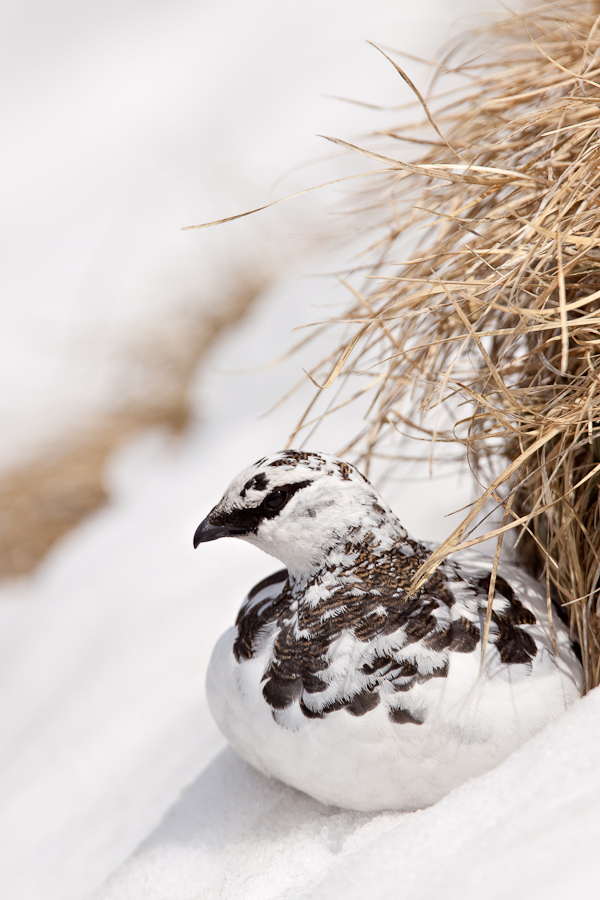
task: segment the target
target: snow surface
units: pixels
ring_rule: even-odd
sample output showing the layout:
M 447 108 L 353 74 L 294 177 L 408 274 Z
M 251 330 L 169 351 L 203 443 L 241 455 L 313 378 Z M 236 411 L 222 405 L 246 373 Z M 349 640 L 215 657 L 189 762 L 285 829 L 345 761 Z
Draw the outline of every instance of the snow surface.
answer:
M 95 893 L 104 900 L 303 897 L 552 897 L 591 892 L 596 883 L 595 850 L 600 781 L 600 695 L 594 693 L 496 769 L 420 813 L 368 815 L 329 809 L 251 770 L 226 748 L 207 711 L 202 685 L 209 653 L 251 584 L 278 566 L 242 542 L 224 541 L 191 551 L 193 530 L 237 470 L 253 459 L 282 446 L 309 394 L 301 393 L 269 417 L 257 419 L 295 380 L 320 347 L 282 365 L 240 377 L 231 371 L 253 367 L 287 348 L 291 326 L 322 316 L 322 306 L 343 297 L 341 289 L 303 275 L 342 267 L 339 257 L 307 257 L 267 292 L 251 317 L 219 342 L 199 373 L 194 390 L 196 417 L 185 438 L 176 441 L 157 428 L 115 454 L 106 473 L 111 502 L 62 541 L 33 576 L 0 586 L 0 890 L 10 900 L 79 900 Z M 1 65 L 14 77 L 1 99 L 7 136 L 21 135 L 6 164 L 14 174 L 14 216 L 8 227 L 13 256 L 7 263 L 7 325 L 1 357 L 6 458 L 53 428 L 61 408 L 66 420 L 106 400 L 104 381 L 114 378 L 114 346 L 178 305 L 183 294 L 220 277 L 228 251 L 252 254 L 282 247 L 292 219 L 253 217 L 228 229 L 243 237 L 215 249 L 210 232 L 178 233 L 178 226 L 239 211 L 285 192 L 264 188 L 268 179 L 317 152 L 305 135 L 359 131 L 357 109 L 327 102 L 317 115 L 314 97 L 329 92 L 388 102 L 385 65 L 365 55 L 364 36 L 429 56 L 452 15 L 488 5 L 425 3 L 409 10 L 396 2 L 303 4 L 301 15 L 280 2 L 54 3 L 44 7 L 31 1 L 5 5 Z M 461 505 L 470 491 L 468 479 L 445 478 L 424 484 L 408 466 L 390 496 L 403 522 L 415 535 L 440 540 L 450 528 L 444 514 Z M 334 452 L 356 429 L 355 413 L 347 409 L 320 432 L 317 447 Z M 32 421 L 17 423 L 24 409 Z
M 563 718 L 520 749 L 495 770 L 456 789 L 435 806 L 415 813 L 364 814 L 330 808 L 258 774 L 226 748 L 201 774 L 155 832 L 98 895 L 103 900 L 134 898 L 173 900 L 186 897 L 300 900 L 345 900 L 349 898 L 430 898 L 502 900 L 508 896 L 541 900 L 571 896 L 594 896 L 597 888 L 597 825 L 600 808 L 600 775 L 597 750 L 600 696 L 597 692 L 585 698 Z

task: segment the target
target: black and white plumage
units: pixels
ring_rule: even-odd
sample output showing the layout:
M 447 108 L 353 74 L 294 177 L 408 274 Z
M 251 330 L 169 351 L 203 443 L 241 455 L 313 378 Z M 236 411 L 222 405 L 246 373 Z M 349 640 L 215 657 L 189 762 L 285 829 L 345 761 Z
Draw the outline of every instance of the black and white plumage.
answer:
M 235 625 L 217 643 L 210 662 L 207 683 L 209 703 L 216 722 L 238 753 L 256 768 L 329 804 L 363 810 L 414 809 L 433 803 L 458 784 L 493 767 L 521 743 L 558 716 L 581 694 L 581 671 L 563 624 L 555 616 L 554 625 L 559 653 L 554 652 L 543 589 L 520 569 L 505 564 L 497 576 L 489 640 L 481 668 L 481 645 L 490 579 L 491 561 L 470 550 L 444 562 L 416 595 L 406 593 L 412 577 L 433 548 L 409 537 L 390 508 L 355 467 L 327 454 L 285 451 L 263 458 L 239 474 L 196 532 L 193 546 L 225 536 L 238 536 L 279 559 L 287 567 L 254 587 L 244 601 Z

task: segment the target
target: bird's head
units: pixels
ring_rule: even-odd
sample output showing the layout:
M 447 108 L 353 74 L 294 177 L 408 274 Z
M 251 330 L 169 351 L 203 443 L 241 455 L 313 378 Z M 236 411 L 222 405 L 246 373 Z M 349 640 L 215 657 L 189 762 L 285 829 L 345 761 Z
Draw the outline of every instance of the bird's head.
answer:
M 240 537 L 282 561 L 292 575 L 302 576 L 321 567 L 326 557 L 350 541 L 358 545 L 370 531 L 376 543 L 389 543 L 405 535 L 394 515 L 364 476 L 353 466 L 327 454 L 288 450 L 264 458 L 245 469 L 232 481 L 222 498 L 199 526 L 194 536 L 194 546 L 226 536 Z

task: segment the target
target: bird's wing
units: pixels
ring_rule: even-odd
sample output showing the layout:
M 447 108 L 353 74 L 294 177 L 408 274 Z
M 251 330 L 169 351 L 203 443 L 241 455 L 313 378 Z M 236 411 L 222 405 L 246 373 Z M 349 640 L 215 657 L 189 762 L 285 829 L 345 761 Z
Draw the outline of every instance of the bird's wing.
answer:
M 236 620 L 238 634 L 234 644 L 234 653 L 238 661 L 251 658 L 254 654 L 257 640 L 259 633 L 272 623 L 276 621 L 281 611 L 283 593 L 288 579 L 287 568 L 276 572 L 261 581 L 250 590 L 241 607 Z

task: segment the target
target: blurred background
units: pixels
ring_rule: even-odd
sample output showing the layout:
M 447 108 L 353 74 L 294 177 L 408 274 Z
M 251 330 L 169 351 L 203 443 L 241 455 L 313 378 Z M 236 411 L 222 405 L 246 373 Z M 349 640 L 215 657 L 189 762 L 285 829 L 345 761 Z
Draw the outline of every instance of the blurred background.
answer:
M 390 0 L 283 3 L 278 0 L 88 0 L 5 0 L 0 11 L 2 237 L 0 359 L 0 744 L 0 842 L 13 897 L 77 898 L 94 889 L 133 849 L 221 744 L 202 703 L 203 668 L 215 637 L 229 622 L 252 579 L 270 571 L 273 565 L 236 546 L 235 579 L 220 602 L 229 545 L 198 561 L 188 550 L 194 528 L 239 468 L 284 444 L 310 395 L 302 392 L 265 419 L 257 418 L 294 385 L 327 343 L 302 352 L 279 367 L 263 368 L 299 339 L 291 329 L 322 318 L 348 298 L 332 273 L 345 271 L 359 239 L 357 222 L 342 213 L 356 182 L 345 181 L 216 228 L 182 231 L 183 227 L 236 215 L 313 186 L 377 167 L 318 138 L 321 133 L 360 143 L 363 136 L 414 114 L 414 97 L 390 65 L 366 40 L 408 53 L 402 63 L 423 91 L 432 72 L 426 64 L 445 41 L 500 8 L 489 0 L 424 0 L 419 4 Z M 459 505 L 457 492 L 410 504 L 408 525 L 422 534 L 437 506 L 441 515 Z M 336 451 L 357 425 L 350 415 L 319 440 L 319 448 Z M 440 519 L 425 536 L 442 538 L 448 526 Z
M 2 144 L 2 316 L 0 366 L 0 576 L 28 572 L 53 541 L 105 497 L 100 470 L 110 449 L 141 426 L 161 422 L 180 429 L 188 418 L 188 384 L 200 358 L 218 332 L 245 312 L 263 289 L 326 240 L 342 245 L 356 226 L 335 215 L 332 204 L 356 185 L 318 191 L 222 228 L 182 233 L 181 227 L 233 215 L 323 182 L 366 169 L 366 161 L 335 149 L 317 134 L 355 139 L 391 122 L 391 108 L 413 103 L 411 92 L 367 39 L 431 60 L 440 43 L 470 24 L 466 14 L 490 7 L 484 0 L 429 0 L 418 9 L 394 0 L 376 0 L 373 4 L 309 1 L 300 10 L 267 0 L 251 4 L 202 0 L 40 3 L 29 0 L 2 4 L 0 106 L 5 135 Z M 429 71 L 413 59 L 411 73 L 425 88 Z M 290 328 L 303 317 L 289 309 Z

